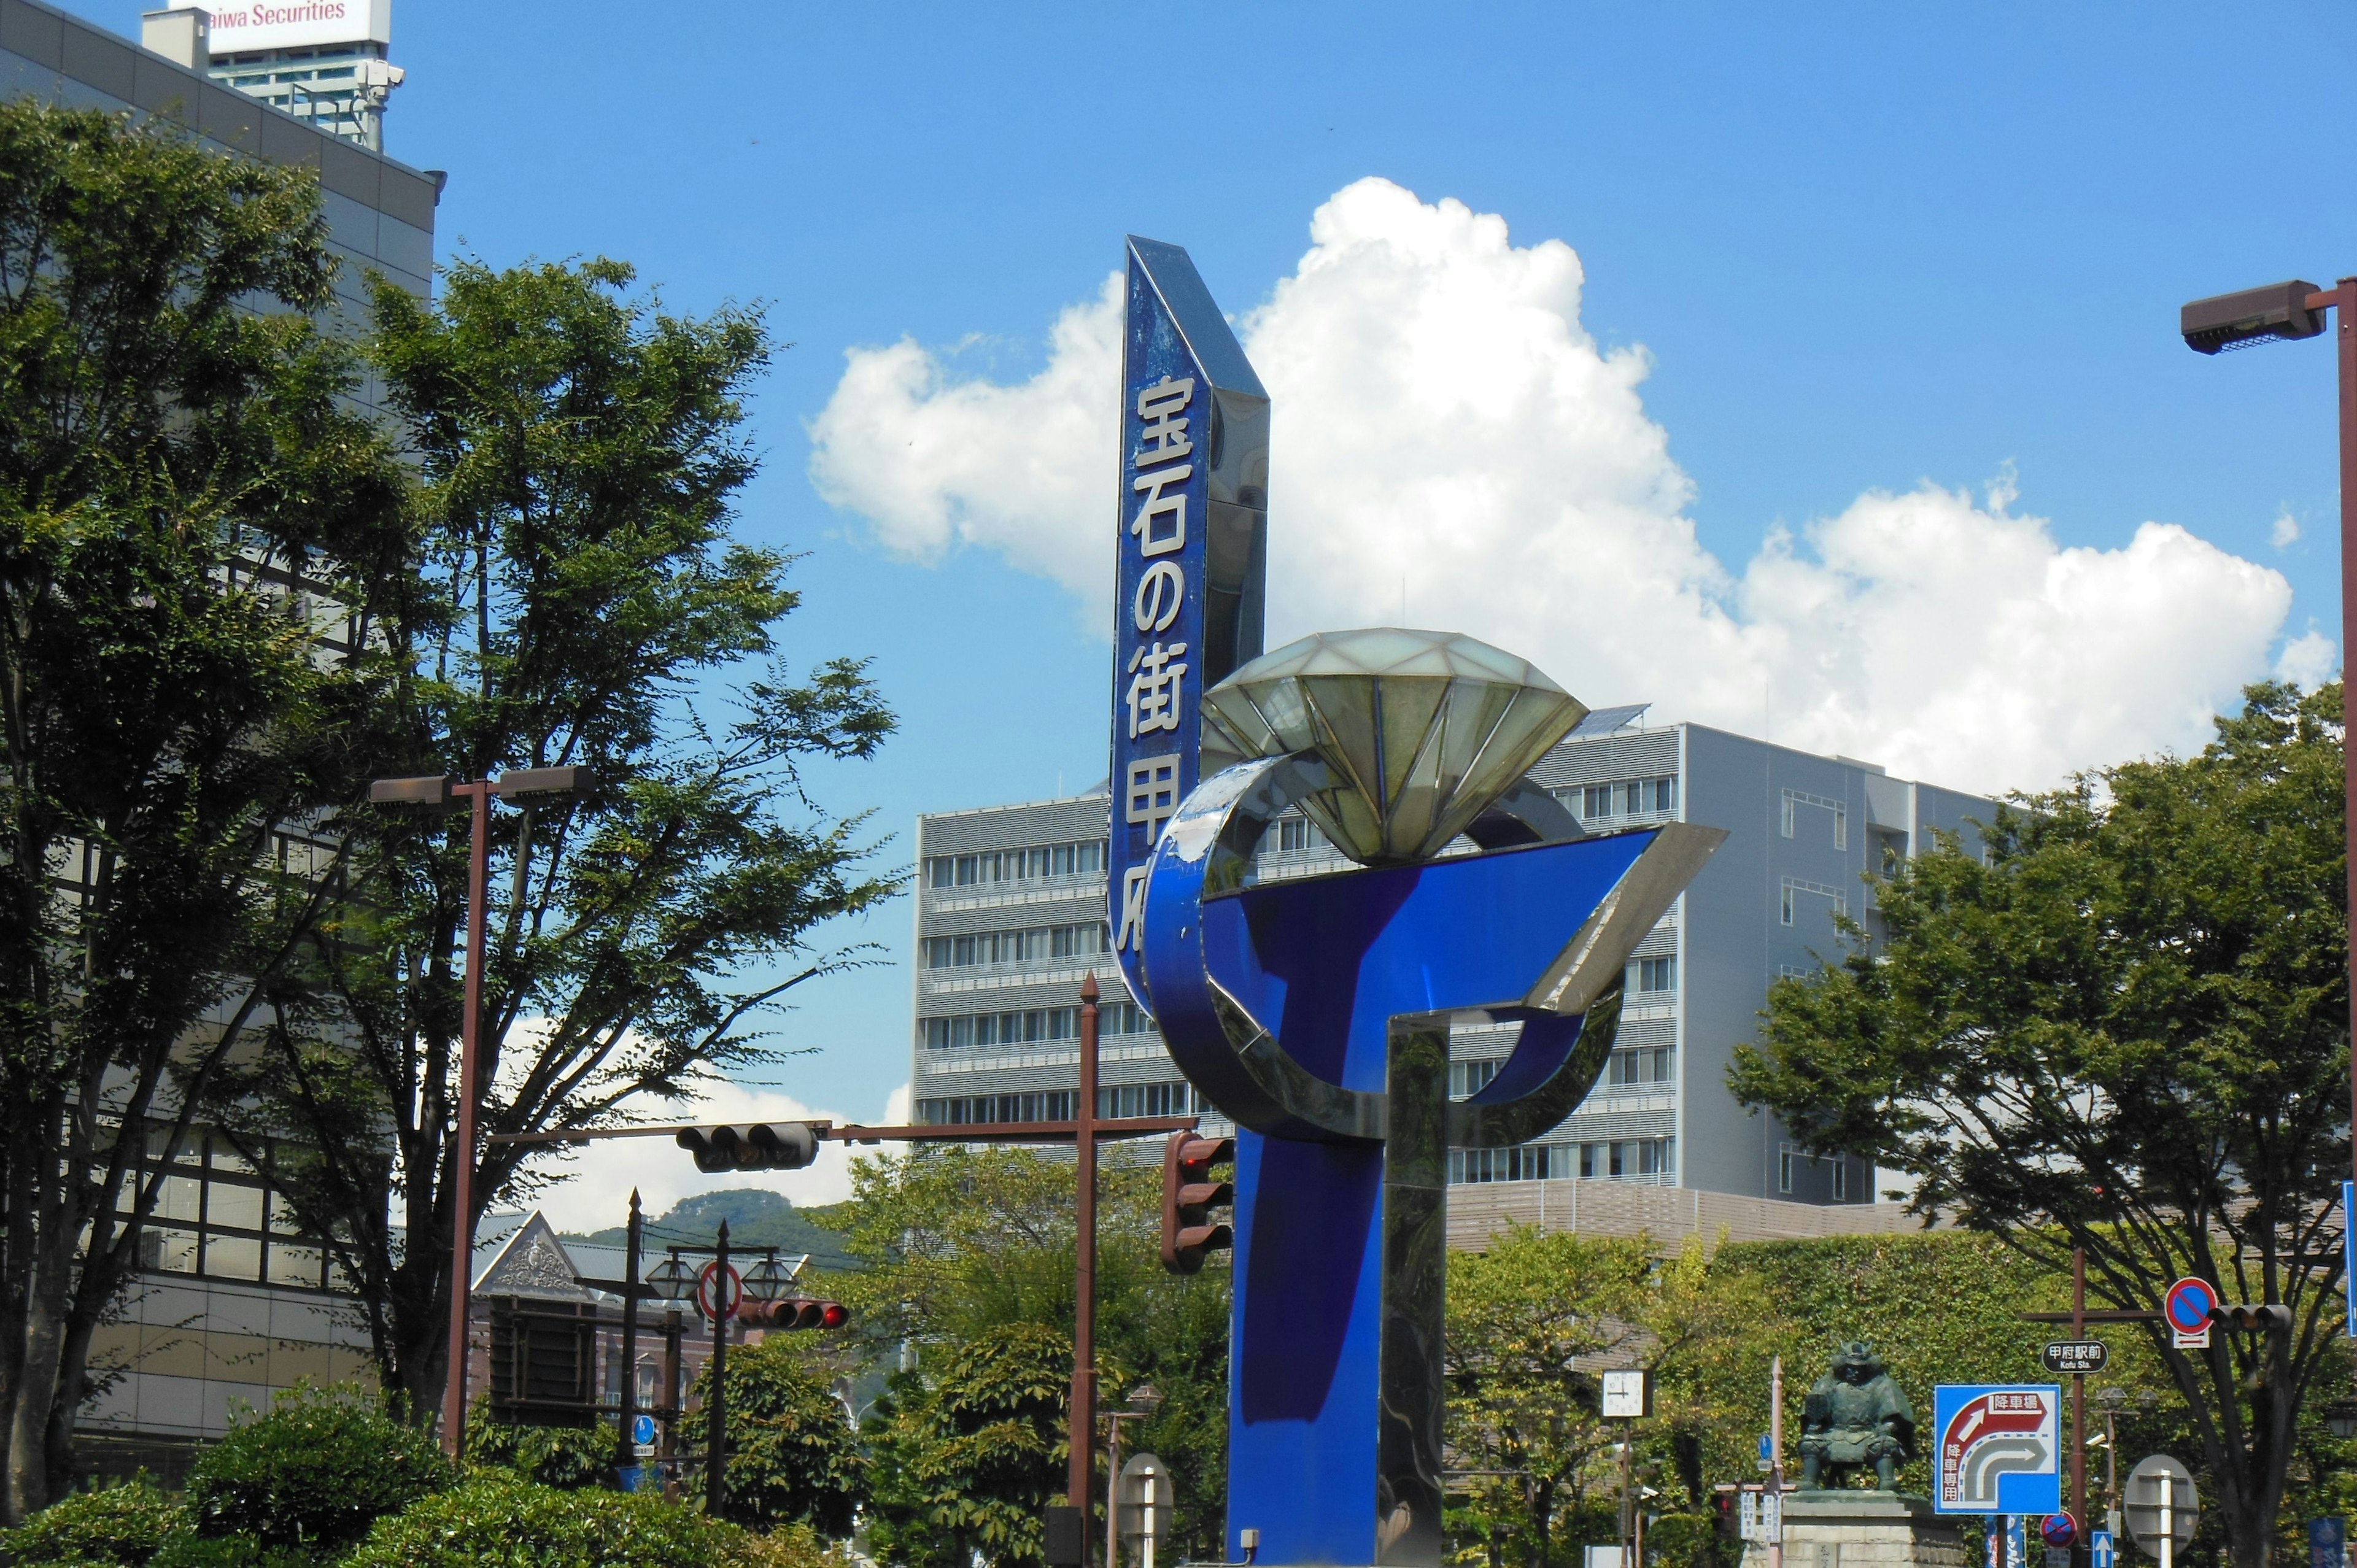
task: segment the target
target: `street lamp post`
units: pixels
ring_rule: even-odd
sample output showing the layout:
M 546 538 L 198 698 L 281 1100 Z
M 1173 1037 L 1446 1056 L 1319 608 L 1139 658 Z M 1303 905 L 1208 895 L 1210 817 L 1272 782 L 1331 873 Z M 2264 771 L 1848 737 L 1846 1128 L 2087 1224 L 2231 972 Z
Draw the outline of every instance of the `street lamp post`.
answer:
M 2303 339 L 2323 334 L 2327 311 L 2337 312 L 2341 543 L 2344 733 L 2357 736 L 2357 685 L 2347 679 L 2347 654 L 2357 642 L 2357 538 L 2352 538 L 2352 521 L 2357 521 L 2357 277 L 2343 277 L 2329 291 L 2301 279 L 2192 302 L 2182 307 L 2179 330 L 2189 347 L 2206 355 L 2276 339 Z M 2357 909 L 2357 812 L 2349 812 L 2346 825 L 2351 907 Z M 2352 1034 L 2357 1036 L 2357 924 L 2351 927 L 2351 998 Z M 2350 1089 L 2352 1129 L 2357 1129 L 2357 1052 L 2352 1052 Z M 2350 751 L 2346 789 L 2357 794 L 2357 750 Z M 2352 1137 L 2352 1175 L 2357 1175 L 2357 1137 Z
M 443 1418 L 443 1447 L 454 1460 L 461 1455 L 464 1423 L 471 1264 L 474 1234 L 473 1187 L 482 981 L 487 950 L 487 894 L 490 798 L 495 794 L 506 796 L 575 792 L 586 784 L 586 769 L 576 767 L 522 768 L 469 782 L 441 775 L 372 780 L 368 797 L 371 803 L 449 811 L 455 799 L 469 802 L 471 823 L 461 1051 L 451 1190 L 453 1220 L 451 1294 Z

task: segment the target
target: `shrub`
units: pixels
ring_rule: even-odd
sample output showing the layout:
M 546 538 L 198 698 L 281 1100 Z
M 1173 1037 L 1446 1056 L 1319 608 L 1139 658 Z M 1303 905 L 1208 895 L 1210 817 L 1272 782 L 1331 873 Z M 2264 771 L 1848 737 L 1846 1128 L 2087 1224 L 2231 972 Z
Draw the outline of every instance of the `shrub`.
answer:
M 375 1521 L 452 1484 L 452 1470 L 428 1434 L 392 1419 L 371 1395 L 353 1388 L 318 1389 L 299 1385 L 280 1394 L 267 1415 L 246 1414 L 197 1462 L 188 1480 L 185 1501 L 198 1535 L 208 1538 L 243 1536 L 262 1548 L 285 1549 L 323 1560 L 364 1537 Z
M 741 1568 L 807 1568 L 801 1558 L 773 1556 L 767 1542 L 656 1495 L 562 1490 L 498 1477 L 484 1477 L 451 1491 L 423 1499 L 397 1517 L 383 1520 L 339 1568 L 481 1568 L 485 1563 L 530 1564 L 532 1568 L 675 1568 L 682 1563 Z
M 46 1509 L 15 1530 L 0 1532 L 0 1549 L 9 1561 L 26 1567 L 53 1563 L 101 1564 L 114 1568 L 145 1568 L 174 1530 L 183 1527 L 185 1516 L 181 1505 L 143 1476 L 128 1482 L 70 1495 Z
M 601 1486 L 611 1478 L 616 1462 L 616 1437 L 608 1427 L 570 1428 L 505 1424 L 490 1421 L 487 1405 L 480 1405 L 470 1418 L 466 1434 L 466 1456 L 470 1464 L 510 1471 L 522 1479 L 565 1490 Z

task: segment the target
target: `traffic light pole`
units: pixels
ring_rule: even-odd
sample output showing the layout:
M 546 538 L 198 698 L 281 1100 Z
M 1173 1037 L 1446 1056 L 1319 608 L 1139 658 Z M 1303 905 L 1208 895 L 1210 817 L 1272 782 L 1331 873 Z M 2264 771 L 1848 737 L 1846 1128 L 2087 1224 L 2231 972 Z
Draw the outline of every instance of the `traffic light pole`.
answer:
M 1074 1361 L 1070 1404 L 1068 1504 L 1078 1511 L 1081 1562 L 1086 1564 L 1094 1420 L 1093 1348 L 1094 1312 L 1097 1084 L 1099 1044 L 1099 989 L 1092 971 L 1083 978 L 1081 990 L 1078 1101 L 1073 1118 L 1077 1190 Z M 1115 1521 L 1108 1519 L 1108 1541 Z

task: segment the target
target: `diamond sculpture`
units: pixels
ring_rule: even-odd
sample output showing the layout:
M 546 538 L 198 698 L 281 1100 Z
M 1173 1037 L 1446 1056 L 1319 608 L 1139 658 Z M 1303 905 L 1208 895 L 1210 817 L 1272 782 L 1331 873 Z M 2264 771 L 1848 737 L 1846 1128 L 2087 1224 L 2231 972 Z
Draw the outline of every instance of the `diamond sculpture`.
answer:
M 1433 859 L 1589 711 L 1527 661 L 1464 635 L 1387 628 L 1314 634 L 1242 666 L 1203 696 L 1207 764 L 1217 745 L 1243 759 L 1313 751 L 1331 768 L 1335 783 L 1303 799 L 1301 807 L 1342 853 L 1364 865 L 1412 863 Z

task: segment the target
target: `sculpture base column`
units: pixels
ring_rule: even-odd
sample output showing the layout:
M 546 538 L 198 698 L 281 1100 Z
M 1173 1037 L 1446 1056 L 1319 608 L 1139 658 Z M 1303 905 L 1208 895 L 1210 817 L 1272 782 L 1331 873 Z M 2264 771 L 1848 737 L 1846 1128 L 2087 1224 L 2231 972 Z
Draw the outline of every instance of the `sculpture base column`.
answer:
M 1928 1498 L 1898 1492 L 1829 1490 L 1788 1493 L 1784 1499 L 1783 1568 L 1969 1568 L 1957 1521 L 1935 1512 Z M 1740 1568 L 1767 1568 L 1768 1552 L 1764 1545 L 1747 1542 Z

